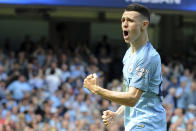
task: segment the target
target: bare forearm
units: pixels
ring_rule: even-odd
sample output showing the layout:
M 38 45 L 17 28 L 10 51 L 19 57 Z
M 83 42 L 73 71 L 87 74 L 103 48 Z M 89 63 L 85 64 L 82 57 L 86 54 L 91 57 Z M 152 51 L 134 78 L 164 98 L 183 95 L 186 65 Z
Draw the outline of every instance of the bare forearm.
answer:
M 121 105 L 116 112 L 118 115 L 119 120 L 123 115 L 124 111 L 124 105 Z
M 97 91 L 96 90 L 96 94 L 100 95 L 100 96 L 104 97 L 104 98 L 119 104 L 121 105 L 130 106 L 134 106 L 136 102 L 137 101 L 135 96 L 129 92 L 122 92 L 112 91 L 105 89 L 104 89 L 100 87 L 99 87 Z
M 132 106 L 132 107 L 135 106 L 135 105 L 139 99 L 143 91 L 134 87 L 129 87 L 129 91 L 127 92 L 122 92 L 112 91 L 105 89 L 104 89 L 99 86 L 98 85 L 98 78 L 96 74 L 91 74 L 87 76 L 84 81 L 84 87 L 85 87 L 93 93 L 101 96 L 104 97 L 104 98 L 119 104 L 121 105 Z

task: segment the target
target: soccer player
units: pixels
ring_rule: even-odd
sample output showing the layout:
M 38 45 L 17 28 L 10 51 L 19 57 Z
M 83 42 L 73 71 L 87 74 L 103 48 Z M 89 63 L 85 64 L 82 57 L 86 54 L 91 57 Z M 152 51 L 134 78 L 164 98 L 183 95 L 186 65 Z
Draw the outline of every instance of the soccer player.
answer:
M 166 131 L 166 115 L 165 110 L 162 105 L 161 92 L 161 83 L 162 79 L 161 72 L 161 63 L 160 56 L 156 50 L 152 46 L 148 38 L 147 28 L 148 28 L 150 20 L 150 14 L 148 8 L 142 5 L 138 4 L 131 4 L 126 7 L 121 20 L 122 24 L 122 28 L 124 39 L 126 43 L 130 44 L 129 48 L 126 52 L 123 60 L 124 68 L 123 66 L 124 88 L 125 92 L 110 91 L 99 86 L 97 81 L 98 81 L 96 74 L 91 74 L 85 78 L 84 83 L 84 87 L 85 87 L 95 94 L 102 96 L 104 98 L 122 105 L 116 112 L 113 112 L 108 110 L 103 112 L 103 121 L 106 126 L 110 126 L 113 122 L 119 119 L 124 112 L 124 119 L 125 131 L 133 131 L 137 130 L 142 131 Z

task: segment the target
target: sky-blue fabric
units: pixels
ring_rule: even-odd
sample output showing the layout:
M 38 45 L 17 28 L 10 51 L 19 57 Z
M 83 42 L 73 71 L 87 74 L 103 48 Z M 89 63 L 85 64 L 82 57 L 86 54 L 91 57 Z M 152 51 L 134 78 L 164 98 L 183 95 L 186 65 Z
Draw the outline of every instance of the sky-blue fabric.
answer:
M 133 54 L 132 55 L 132 51 L 131 46 L 127 51 L 123 59 L 123 67 L 124 87 L 124 91 L 128 91 L 129 87 L 132 87 L 137 88 L 143 91 L 142 95 L 137 103 L 134 107 L 131 107 L 125 106 L 124 121 L 125 127 L 125 131 L 138 131 L 136 130 L 143 131 L 166 131 L 166 115 L 165 110 L 162 105 L 161 94 L 161 83 L 162 79 L 161 72 L 161 61 L 160 56 L 158 53 L 153 47 L 149 41 L 144 45 L 144 46 L 139 49 Z

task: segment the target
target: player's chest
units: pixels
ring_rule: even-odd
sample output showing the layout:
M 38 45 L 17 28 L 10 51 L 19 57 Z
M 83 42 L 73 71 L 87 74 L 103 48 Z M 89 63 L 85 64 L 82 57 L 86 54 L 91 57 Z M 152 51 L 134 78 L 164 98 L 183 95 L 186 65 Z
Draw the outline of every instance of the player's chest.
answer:
M 129 82 L 130 81 L 131 81 L 133 74 L 133 73 L 135 66 L 136 63 L 134 58 L 133 57 L 131 58 L 130 56 L 130 58 L 126 60 L 123 66 L 123 74 L 124 82 L 127 86 Z

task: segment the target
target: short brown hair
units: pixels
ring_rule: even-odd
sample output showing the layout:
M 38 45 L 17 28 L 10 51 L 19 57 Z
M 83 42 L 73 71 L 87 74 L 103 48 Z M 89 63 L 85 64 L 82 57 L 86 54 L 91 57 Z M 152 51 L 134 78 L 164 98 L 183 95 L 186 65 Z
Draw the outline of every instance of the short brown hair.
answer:
M 134 11 L 139 12 L 142 16 L 146 17 L 149 21 L 150 23 L 150 12 L 148 8 L 140 4 L 135 3 L 133 4 L 128 5 L 125 9 L 125 11 Z

